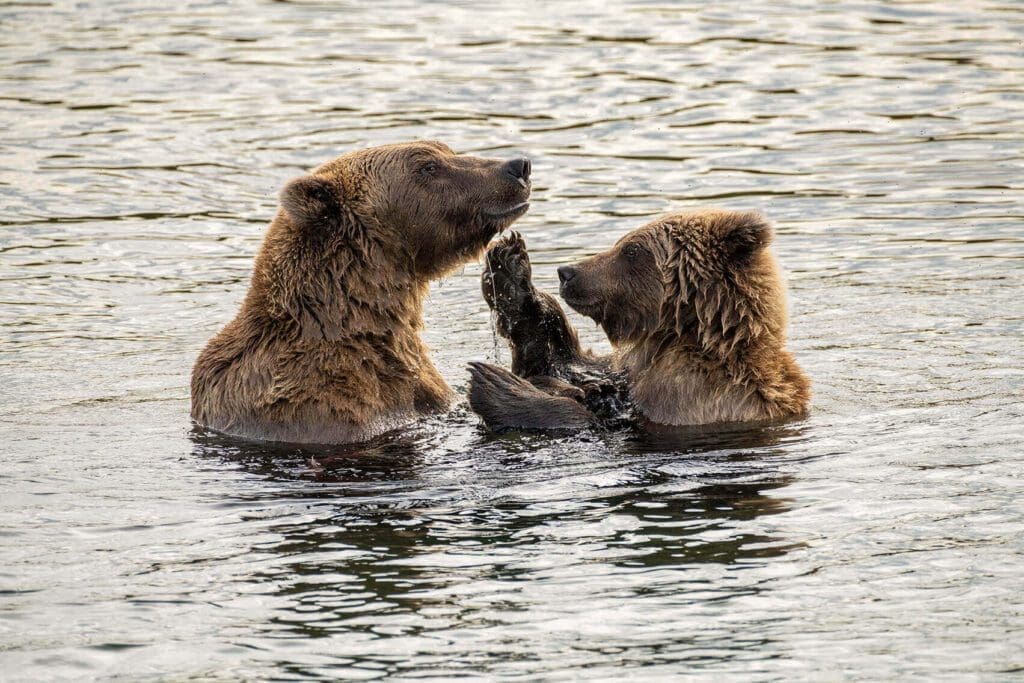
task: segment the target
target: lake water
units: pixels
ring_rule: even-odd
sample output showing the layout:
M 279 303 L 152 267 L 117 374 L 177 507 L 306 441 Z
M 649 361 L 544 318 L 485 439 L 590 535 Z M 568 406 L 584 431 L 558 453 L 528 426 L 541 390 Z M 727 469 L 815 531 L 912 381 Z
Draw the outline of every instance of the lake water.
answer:
M 125 2 L 9 2 L 0 7 L 0 398 L 0 679 L 448 679 L 462 676 L 492 679 L 1021 680 L 1024 669 L 1024 5 L 1016 2 L 643 3 L 576 0 L 552 3 Z M 791 348 L 816 384 L 810 418 L 776 428 L 695 432 L 665 439 L 617 434 L 488 437 L 464 406 L 369 445 L 321 450 L 261 447 L 193 433 L 188 414 L 190 365 L 207 339 L 232 317 L 244 294 L 254 256 L 284 181 L 346 150 L 419 138 L 438 138 L 460 151 L 534 160 L 534 206 L 522 221 L 539 285 L 554 291 L 557 265 L 588 255 L 662 212 L 708 205 L 762 209 L 779 227 L 775 250 L 790 276 Z M 440 371 L 462 393 L 468 360 L 509 360 L 494 345 L 474 263 L 432 288 L 425 332 Z M 598 331 L 576 316 L 587 343 L 607 349 Z

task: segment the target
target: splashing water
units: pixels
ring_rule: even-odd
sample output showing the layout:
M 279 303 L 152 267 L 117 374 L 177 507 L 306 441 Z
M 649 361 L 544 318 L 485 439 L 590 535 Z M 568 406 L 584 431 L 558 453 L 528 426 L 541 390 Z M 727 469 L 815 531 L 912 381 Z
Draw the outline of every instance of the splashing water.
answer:
M 495 363 L 500 364 L 502 363 L 501 349 L 501 344 L 499 340 L 499 336 L 497 330 L 497 313 L 493 308 L 490 312 L 490 325 L 492 337 L 493 349 L 493 359 Z
M 496 309 L 491 308 L 490 313 L 490 331 L 491 331 L 494 362 L 498 364 L 502 364 L 501 347 L 497 326 L 498 322 Z M 485 260 L 485 267 L 487 272 L 491 274 L 490 282 L 491 286 L 492 300 L 497 301 L 498 295 L 495 280 L 490 263 Z M 503 236 L 503 232 L 499 235 L 499 239 Z

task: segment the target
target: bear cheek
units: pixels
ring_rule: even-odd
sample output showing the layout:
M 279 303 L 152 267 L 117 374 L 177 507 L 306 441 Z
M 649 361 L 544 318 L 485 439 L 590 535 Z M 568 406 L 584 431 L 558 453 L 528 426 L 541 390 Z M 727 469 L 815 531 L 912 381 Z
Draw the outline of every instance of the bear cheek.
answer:
M 474 211 L 467 210 L 451 212 L 437 223 L 437 229 L 433 238 L 444 255 L 460 262 L 464 260 L 475 258 L 478 251 L 483 249 L 495 232 L 487 226 L 485 221 L 481 221 Z
M 658 327 L 661 316 L 661 310 L 665 295 L 664 287 L 661 282 L 650 278 L 639 291 L 634 299 L 634 304 L 638 321 L 637 325 L 641 334 L 645 335 L 654 331 Z

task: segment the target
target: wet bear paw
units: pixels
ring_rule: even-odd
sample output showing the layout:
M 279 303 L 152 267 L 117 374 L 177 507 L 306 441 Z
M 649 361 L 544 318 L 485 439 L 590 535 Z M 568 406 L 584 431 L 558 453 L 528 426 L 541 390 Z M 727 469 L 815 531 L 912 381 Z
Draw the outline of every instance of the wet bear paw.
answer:
M 532 283 L 532 270 L 525 243 L 520 233 L 513 231 L 489 248 L 486 254 L 484 271 L 481 280 L 481 287 L 483 295 L 490 308 L 495 311 L 507 322 L 512 322 L 518 319 L 529 305 L 536 301 L 537 295 Z

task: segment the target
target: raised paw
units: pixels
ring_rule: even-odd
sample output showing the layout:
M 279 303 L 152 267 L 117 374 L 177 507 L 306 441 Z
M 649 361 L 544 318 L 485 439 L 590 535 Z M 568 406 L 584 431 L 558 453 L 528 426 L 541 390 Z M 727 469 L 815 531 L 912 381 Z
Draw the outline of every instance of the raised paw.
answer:
M 579 430 L 592 423 L 592 416 L 584 407 L 570 398 L 549 395 L 521 378 L 500 367 L 484 363 L 470 363 L 469 370 L 471 375 L 468 396 L 472 409 L 483 418 L 488 427 L 495 430 L 518 429 L 561 430 Z
M 515 319 L 526 303 L 535 298 L 535 291 L 531 280 L 532 270 L 525 243 L 520 233 L 514 231 L 492 245 L 488 250 L 485 257 L 485 267 L 481 279 L 481 287 L 483 295 L 489 306 L 508 320 Z

